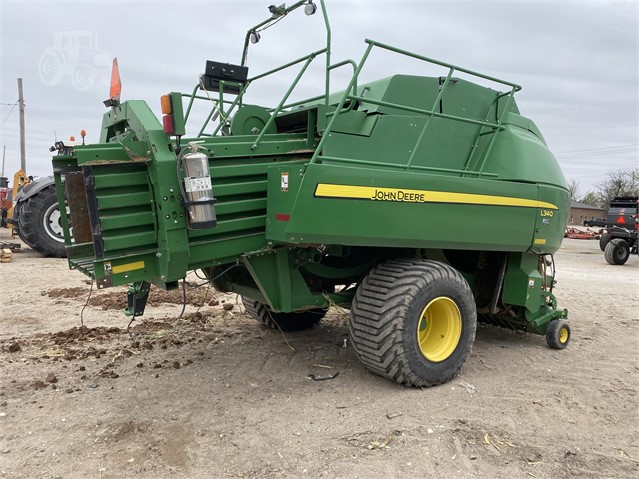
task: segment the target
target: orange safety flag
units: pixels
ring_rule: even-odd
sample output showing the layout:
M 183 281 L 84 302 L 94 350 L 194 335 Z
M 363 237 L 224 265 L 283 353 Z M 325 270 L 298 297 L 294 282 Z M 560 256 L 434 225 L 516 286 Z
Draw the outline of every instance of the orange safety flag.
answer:
M 110 99 L 112 100 L 119 101 L 122 87 L 119 72 L 117 57 L 113 61 L 110 88 Z

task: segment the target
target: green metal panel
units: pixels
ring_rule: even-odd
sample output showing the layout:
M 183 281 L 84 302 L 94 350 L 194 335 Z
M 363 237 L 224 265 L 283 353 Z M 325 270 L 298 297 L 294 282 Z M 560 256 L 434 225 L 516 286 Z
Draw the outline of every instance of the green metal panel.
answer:
M 220 234 L 232 231 L 238 231 L 249 230 L 255 228 L 263 228 L 265 224 L 266 215 L 263 215 L 250 218 L 240 218 L 224 221 L 219 221 L 215 233 Z
M 101 225 L 103 230 L 112 230 L 118 228 L 133 228 L 139 226 L 154 225 L 155 221 L 155 215 L 150 211 L 146 212 L 124 213 L 113 215 L 105 214 L 101 215 Z
M 448 169 L 451 175 L 460 170 L 467 169 L 468 158 L 477 156 L 474 167 L 480 167 L 482 155 L 475 155 L 482 142 L 484 152 L 492 137 L 479 132 L 492 133 L 494 128 L 481 127 L 486 121 L 497 122 L 507 106 L 505 98 L 500 100 L 500 93 L 463 80 L 454 78 L 446 81 L 440 78 L 429 78 L 397 75 L 391 78 L 365 85 L 362 103 L 358 111 L 351 111 L 338 116 L 325 142 L 322 156 L 324 163 L 333 159 L 362 160 L 385 166 L 394 165 L 399 167 L 439 169 L 440 173 Z M 374 114 L 375 124 L 366 132 L 371 138 L 355 136 L 352 130 L 339 125 L 352 117 L 351 125 L 357 125 L 356 118 L 363 112 Z M 518 112 L 514 102 L 510 102 L 508 108 L 511 113 Z M 378 113 L 385 113 L 383 117 L 378 118 Z M 418 116 L 414 115 L 419 111 L 423 112 Z M 459 122 L 460 117 L 467 122 Z M 434 117 L 427 112 L 440 116 Z
M 297 165 L 274 165 L 269 168 L 268 173 L 268 183 L 267 226 L 266 235 L 269 239 L 283 243 L 288 241 L 285 236 L 285 232 L 301 184 L 304 168 Z M 285 183 L 286 187 L 282 187 Z
M 330 133 L 324 149 L 323 155 L 332 158 L 362 159 L 374 164 L 380 162 L 389 163 L 395 165 L 399 168 L 406 164 L 418 140 L 421 131 L 426 121 L 426 117 L 400 116 L 382 116 L 377 121 L 371 136 L 356 135 L 334 131 Z M 332 160 L 325 160 L 327 164 Z
M 110 252 L 111 251 L 125 249 L 134 249 L 141 246 L 150 246 L 154 247 L 157 243 L 157 234 L 153 231 L 143 231 L 132 228 L 126 230 L 127 234 L 118 234 L 117 236 L 111 237 L 109 235 L 105 234 L 103 239 L 105 250 Z
M 524 306 L 531 311 L 537 311 L 539 307 L 542 277 L 538 270 L 539 256 L 534 254 L 511 254 L 504 284 L 504 291 L 502 297 L 503 301 L 507 304 Z
M 439 91 L 439 78 L 433 78 L 404 75 L 395 75 L 388 78 L 369 83 L 360 86 L 360 91 L 364 90 L 364 97 L 368 99 L 377 100 L 408 106 L 415 108 L 431 109 Z M 380 106 L 364 102 L 361 109 L 369 113 L 384 113 L 390 115 L 406 115 L 407 112 L 398 108 Z
M 250 251 L 256 251 L 264 247 L 265 242 L 263 229 L 240 232 L 224 237 L 215 237 L 215 239 L 200 243 L 198 242 L 192 242 L 189 246 L 189 269 L 205 268 L 216 265 L 232 263 L 236 262 L 241 255 Z
M 560 187 L 543 185 L 539 185 L 540 196 L 550 202 L 558 205 L 558 209 L 554 210 L 543 208 L 540 209 L 536 219 L 535 230 L 531 246 L 531 251 L 538 253 L 554 253 L 560 248 L 568 219 L 570 204 L 570 196 Z
M 228 201 L 216 206 L 216 211 L 218 215 L 224 215 L 236 213 L 241 213 L 247 211 L 266 210 L 267 202 L 266 197 L 261 198 L 240 200 L 234 201 Z
M 262 192 L 266 191 L 266 181 L 253 181 L 251 182 L 238 182 L 238 183 L 222 185 L 218 184 L 215 185 L 215 194 L 221 196 L 242 194 L 251 193 Z
M 137 204 L 149 204 L 152 198 L 150 193 L 147 191 L 142 192 L 126 193 L 117 193 L 113 195 L 98 195 L 98 205 L 101 210 L 113 209 L 125 207 Z
M 567 189 L 566 182 L 558 163 L 541 138 L 532 131 L 513 125 L 506 125 L 505 130 L 499 133 L 491 153 L 485 162 L 484 171 L 496 173 L 504 180 L 518 181 L 552 185 Z
M 527 200 L 533 205 L 539 200 L 537 185 L 483 179 L 455 178 L 432 175 L 389 171 L 381 172 L 371 169 L 325 165 L 309 165 L 300 186 L 294 206 L 287 210 L 287 193 L 269 197 L 269 212 L 278 212 L 291 215 L 283 234 L 273 231 L 269 239 L 294 243 L 338 244 L 399 247 L 473 249 L 500 251 L 526 251 L 530 246 L 536 219 L 540 209 L 536 206 L 517 206 L 518 200 Z M 405 201 L 375 200 L 370 197 L 346 198 L 337 193 L 330 197 L 317 197 L 318 184 L 335 184 L 379 189 L 388 188 L 425 191 L 423 201 Z M 466 196 L 449 201 L 445 198 L 447 193 L 459 193 Z M 489 205 L 493 197 L 498 197 L 505 204 L 500 206 Z M 432 200 L 433 194 L 437 197 L 444 195 L 443 200 Z
M 257 287 L 261 295 L 269 307 L 277 311 L 291 311 L 307 309 L 325 305 L 326 301 L 321 292 L 313 294 L 304 279 L 296 257 L 298 250 L 291 248 L 280 248 L 276 249 L 242 256 L 241 260 L 256 281 Z M 235 292 L 242 292 L 242 287 Z M 277 281 L 272 280 L 277 277 Z
M 148 173 L 145 171 L 128 171 L 121 173 L 115 172 L 111 172 L 107 175 L 96 177 L 96 188 L 111 188 L 129 186 L 136 186 L 140 185 L 145 186 L 149 183 Z

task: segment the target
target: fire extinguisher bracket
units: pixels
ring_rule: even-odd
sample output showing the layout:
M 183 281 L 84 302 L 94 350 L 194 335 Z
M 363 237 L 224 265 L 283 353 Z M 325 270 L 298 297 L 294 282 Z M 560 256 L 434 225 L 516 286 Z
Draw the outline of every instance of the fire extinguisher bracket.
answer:
M 214 204 L 218 202 L 216 198 L 212 198 L 207 200 L 191 201 L 186 201 L 182 200 L 181 203 L 182 206 L 186 207 L 198 205 Z

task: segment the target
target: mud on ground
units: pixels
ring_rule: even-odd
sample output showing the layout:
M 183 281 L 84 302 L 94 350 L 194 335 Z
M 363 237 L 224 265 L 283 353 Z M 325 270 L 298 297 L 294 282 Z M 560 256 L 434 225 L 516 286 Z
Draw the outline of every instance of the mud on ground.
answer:
M 567 240 L 556 258 L 559 302 L 570 311 L 573 339 L 565 351 L 547 349 L 543 337 L 517 334 L 491 327 L 479 327 L 475 346 L 460 375 L 445 385 L 424 390 L 402 387 L 365 371 L 348 345 L 347 314 L 334 310 L 312 331 L 285 334 L 266 329 L 245 315 L 236 296 L 187 287 L 187 307 L 181 320 L 182 292 L 152 291 L 146 314 L 130 326 L 121 311 L 127 301 L 124 288 L 94 291 L 79 272 L 69 271 L 64 260 L 42 258 L 25 247 L 9 264 L 0 264 L 3 309 L 0 318 L 0 478 L 289 478 L 293 477 L 360 478 L 379 477 L 630 478 L 639 475 L 639 317 L 639 260 L 633 258 L 623 267 L 607 266 L 596 241 Z M 317 382 L 307 378 L 310 373 L 323 378 L 338 372 L 336 379 Z M 188 277 L 192 287 L 199 279 Z

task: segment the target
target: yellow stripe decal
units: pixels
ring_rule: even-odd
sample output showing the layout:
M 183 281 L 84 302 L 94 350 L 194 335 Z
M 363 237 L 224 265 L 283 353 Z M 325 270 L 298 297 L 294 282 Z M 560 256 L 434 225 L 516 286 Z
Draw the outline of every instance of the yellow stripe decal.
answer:
M 140 269 L 144 269 L 145 265 L 144 261 L 139 261 L 137 262 L 129 263 L 112 267 L 112 273 L 115 274 L 127 272 Z
M 318 184 L 315 193 L 315 197 L 358 199 L 380 201 L 422 203 L 444 203 L 523 207 L 534 208 L 559 209 L 556 205 L 546 202 L 522 198 L 450 192 L 376 187 L 328 184 Z

